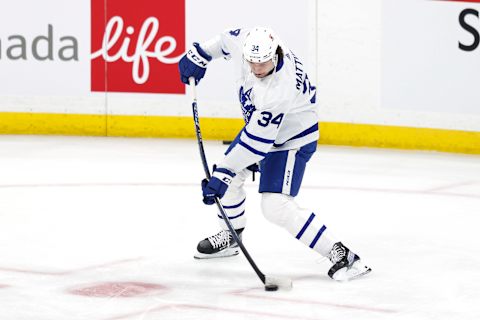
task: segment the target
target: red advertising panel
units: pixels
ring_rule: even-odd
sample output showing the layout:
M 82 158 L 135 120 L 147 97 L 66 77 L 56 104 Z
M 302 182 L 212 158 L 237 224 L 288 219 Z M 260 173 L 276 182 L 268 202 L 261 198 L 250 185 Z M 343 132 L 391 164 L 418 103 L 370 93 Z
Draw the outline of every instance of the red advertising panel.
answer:
M 91 48 L 92 52 L 91 69 L 91 91 L 155 93 L 185 93 L 185 86 L 180 82 L 178 72 L 178 61 L 185 50 L 185 0 L 169 0 L 165 1 L 151 0 L 91 0 Z

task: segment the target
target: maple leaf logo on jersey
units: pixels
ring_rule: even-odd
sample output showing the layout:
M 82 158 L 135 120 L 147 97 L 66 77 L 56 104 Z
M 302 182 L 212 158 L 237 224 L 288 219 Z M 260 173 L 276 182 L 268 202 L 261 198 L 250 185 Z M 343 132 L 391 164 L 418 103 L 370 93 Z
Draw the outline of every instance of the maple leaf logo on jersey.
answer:
M 242 111 L 244 118 L 246 124 L 248 124 L 253 113 L 256 109 L 254 105 L 253 104 L 251 97 L 252 90 L 253 88 L 248 89 L 250 90 L 244 91 L 244 86 L 241 86 L 239 92 L 239 99 L 242 106 Z

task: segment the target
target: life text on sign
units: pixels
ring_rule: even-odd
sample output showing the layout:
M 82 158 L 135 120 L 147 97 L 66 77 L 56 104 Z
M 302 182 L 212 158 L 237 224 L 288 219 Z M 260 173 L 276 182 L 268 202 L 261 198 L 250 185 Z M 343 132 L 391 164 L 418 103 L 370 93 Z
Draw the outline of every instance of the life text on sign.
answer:
M 176 50 L 177 44 L 175 38 L 167 35 L 159 38 L 155 44 L 153 51 L 147 51 L 155 39 L 159 30 L 159 20 L 155 17 L 149 17 L 143 23 L 140 29 L 135 47 L 134 53 L 130 55 L 128 54 L 132 39 L 128 36 L 122 39 L 120 39 L 124 30 L 124 22 L 121 16 L 114 16 L 108 21 L 102 42 L 102 47 L 97 51 L 92 54 L 91 58 L 94 59 L 100 56 L 107 62 L 113 62 L 121 60 L 132 64 L 132 77 L 135 83 L 142 84 L 147 81 L 150 73 L 150 63 L 149 59 L 153 58 L 165 64 L 175 64 L 180 60 L 181 56 L 173 57 L 167 57 Z M 128 26 L 125 30 L 128 35 L 132 35 L 136 32 L 132 26 Z M 117 52 L 110 52 L 115 45 L 121 41 L 120 47 Z

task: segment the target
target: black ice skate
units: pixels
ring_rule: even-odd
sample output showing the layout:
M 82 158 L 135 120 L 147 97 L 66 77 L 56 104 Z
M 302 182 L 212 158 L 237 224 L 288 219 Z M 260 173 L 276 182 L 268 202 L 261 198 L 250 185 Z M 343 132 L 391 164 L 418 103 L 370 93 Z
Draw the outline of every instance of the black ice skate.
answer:
M 239 254 L 239 250 L 238 245 L 233 238 L 231 232 L 227 230 L 222 230 L 222 231 L 199 242 L 197 248 L 197 253 L 193 256 L 197 259 L 205 259 L 227 257 L 237 255 Z M 243 228 L 241 229 L 237 229 L 236 232 L 241 240 Z
M 329 254 L 329 258 L 333 265 L 329 270 L 328 275 L 333 279 L 337 281 L 347 281 L 352 279 L 357 278 L 370 272 L 372 269 L 365 265 L 361 262 L 360 257 L 351 251 L 340 242 L 335 243 Z

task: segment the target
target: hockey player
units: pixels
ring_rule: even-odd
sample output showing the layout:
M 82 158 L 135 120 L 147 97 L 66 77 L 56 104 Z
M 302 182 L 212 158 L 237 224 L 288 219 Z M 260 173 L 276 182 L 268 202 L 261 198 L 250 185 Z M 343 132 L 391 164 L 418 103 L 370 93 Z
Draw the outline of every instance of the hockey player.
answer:
M 262 195 L 261 209 L 267 220 L 284 228 L 297 239 L 323 256 L 328 257 L 333 264 L 327 273 L 334 280 L 348 280 L 368 273 L 371 269 L 362 263 L 359 257 L 336 239 L 317 213 L 300 208 L 293 198 L 298 194 L 307 163 L 316 150 L 318 137 L 318 112 L 316 102 L 316 88 L 311 83 L 301 60 L 279 40 L 272 30 L 260 26 L 249 30 L 242 29 L 228 30 L 201 44 L 195 42 L 179 62 L 181 81 L 189 85 L 189 77 L 194 77 L 197 85 L 204 76 L 208 63 L 220 57 L 237 60 L 241 66 L 241 75 L 239 80 L 238 95 L 245 121 L 245 125 L 226 152 L 224 158 L 214 168 L 211 180 L 202 180 L 203 202 L 208 205 L 215 204 L 214 198 L 218 197 L 240 237 L 246 225 L 244 181 L 259 164 L 260 178 L 259 191 Z M 199 242 L 195 257 L 200 259 L 224 257 L 238 254 L 238 247 L 222 218 L 219 215 L 222 231 Z

